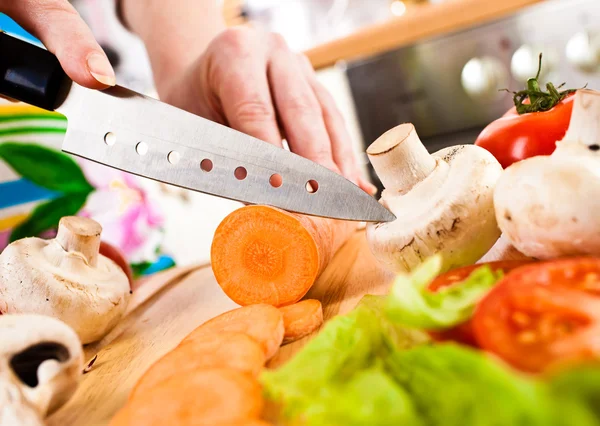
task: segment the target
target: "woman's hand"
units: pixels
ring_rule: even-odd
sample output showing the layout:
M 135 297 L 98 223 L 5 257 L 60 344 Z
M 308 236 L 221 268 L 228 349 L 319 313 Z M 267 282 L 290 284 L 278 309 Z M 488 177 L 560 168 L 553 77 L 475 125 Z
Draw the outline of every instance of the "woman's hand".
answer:
M 240 27 L 225 30 L 213 39 L 198 59 L 188 65 L 179 75 L 157 80 L 157 86 L 162 100 L 196 114 L 221 123 L 278 146 L 282 146 L 282 138 L 286 138 L 291 151 L 341 173 L 368 192 L 375 192 L 375 187 L 361 178 L 343 118 L 327 90 L 317 81 L 315 73 L 307 58 L 290 50 L 281 36 L 248 28 Z
M 112 67 L 106 55 L 93 36 L 91 31 L 76 11 L 67 0 L 0 0 L 0 11 L 8 15 L 29 32 L 41 40 L 48 50 L 56 55 L 64 70 L 71 79 L 82 86 L 94 89 L 101 89 L 115 85 L 115 75 Z

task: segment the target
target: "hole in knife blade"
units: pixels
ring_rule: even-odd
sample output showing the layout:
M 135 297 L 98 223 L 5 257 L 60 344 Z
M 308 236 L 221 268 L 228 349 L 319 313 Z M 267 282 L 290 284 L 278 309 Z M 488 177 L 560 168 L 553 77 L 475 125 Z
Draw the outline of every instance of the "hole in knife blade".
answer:
M 239 180 L 244 180 L 247 176 L 247 170 L 243 167 L 239 166 L 241 167 L 237 167 L 234 172 L 234 176 Z
M 107 132 L 104 137 L 104 140 L 107 146 L 113 146 L 116 142 L 116 136 L 115 134 L 111 132 Z
M 174 165 L 178 163 L 180 159 L 180 154 L 176 151 L 172 151 L 168 154 L 167 158 L 170 163 Z
M 319 185 L 317 181 L 315 180 L 309 180 L 306 184 L 306 188 L 307 192 L 311 193 L 315 193 L 318 191 Z
M 209 159 L 203 159 L 200 164 L 201 170 L 205 171 L 203 172 L 208 172 L 212 171 L 213 167 L 213 162 Z
M 283 181 L 282 176 L 276 173 L 276 174 L 271 175 L 269 182 L 270 183 L 272 187 L 277 188 L 281 187 L 283 183 Z
M 142 142 L 138 142 L 136 145 L 136 152 L 141 156 L 143 156 L 147 154 L 148 150 L 148 146 L 146 143 Z

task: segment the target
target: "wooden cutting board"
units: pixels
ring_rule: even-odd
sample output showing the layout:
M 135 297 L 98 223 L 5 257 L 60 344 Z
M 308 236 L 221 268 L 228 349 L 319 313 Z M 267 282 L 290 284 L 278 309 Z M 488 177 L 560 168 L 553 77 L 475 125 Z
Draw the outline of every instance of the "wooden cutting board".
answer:
M 170 270 L 154 277 L 139 288 L 149 288 L 158 283 L 170 282 L 162 290 L 130 313 L 114 332 L 101 342 L 85 350 L 88 360 L 97 354 L 97 358 L 90 371 L 84 375 L 76 394 L 66 405 L 47 419 L 48 426 L 106 426 L 112 417 L 125 402 L 132 387 L 153 362 L 175 347 L 191 331 L 210 318 L 237 307 L 222 291 L 216 282 L 209 265 Z M 365 294 L 383 294 L 389 289 L 393 276 L 378 264 L 368 249 L 364 231 L 356 233 L 339 251 L 306 297 L 320 300 L 323 304 L 325 319 L 350 311 Z M 271 361 L 268 367 L 274 367 L 286 361 L 309 340 L 311 336 L 283 347 Z M 507 247 L 501 239 L 495 248 L 486 256 L 486 260 L 523 257 L 519 253 Z

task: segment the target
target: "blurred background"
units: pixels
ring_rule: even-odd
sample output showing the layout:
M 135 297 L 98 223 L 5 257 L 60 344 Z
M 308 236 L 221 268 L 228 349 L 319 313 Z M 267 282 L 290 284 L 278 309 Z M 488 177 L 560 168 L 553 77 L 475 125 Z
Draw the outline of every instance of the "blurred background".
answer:
M 567 83 L 570 88 L 588 87 L 600 90 L 600 0 L 216 0 L 221 4 L 227 25 L 253 25 L 282 34 L 292 49 L 305 52 L 317 71 L 318 77 L 333 95 L 348 124 L 351 139 L 365 175 L 381 187 L 364 154 L 366 147 L 385 131 L 403 122 L 412 122 L 428 149 L 433 152 L 446 146 L 473 142 L 482 129 L 512 106 L 512 95 L 499 89 L 521 90 L 528 78 L 536 75 L 539 52 L 544 54 L 541 82 Z M 181 264 L 207 260 L 213 232 L 219 221 L 239 204 L 144 181 L 145 191 L 159 200 L 165 222 L 162 250 Z M 119 84 L 156 97 L 146 53 L 140 41 L 120 24 L 115 14 L 113 0 L 72 0 L 73 4 L 90 26 L 115 67 Z M 18 28 L 5 17 L 0 19 L 0 28 L 19 32 Z

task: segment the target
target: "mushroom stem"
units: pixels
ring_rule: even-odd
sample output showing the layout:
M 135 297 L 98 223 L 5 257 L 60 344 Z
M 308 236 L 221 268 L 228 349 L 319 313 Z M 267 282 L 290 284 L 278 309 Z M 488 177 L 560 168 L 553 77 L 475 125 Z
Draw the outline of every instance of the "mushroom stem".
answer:
M 565 136 L 560 144 L 567 142 L 570 143 L 583 144 L 588 146 L 597 145 L 600 140 L 600 92 L 586 89 L 581 89 L 575 95 L 573 109 L 569 127 Z
M 66 252 L 78 252 L 84 257 L 88 265 L 95 267 L 97 264 L 101 241 L 101 235 L 102 229 L 100 225 L 91 219 L 82 217 L 71 216 L 60 219 L 56 240 Z
M 427 177 L 436 168 L 436 161 L 429 153 L 420 140 L 413 125 L 406 123 L 393 128 L 385 133 L 369 146 L 367 151 L 370 161 L 383 185 L 390 192 L 404 194 L 411 190 L 415 185 Z

